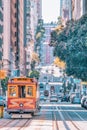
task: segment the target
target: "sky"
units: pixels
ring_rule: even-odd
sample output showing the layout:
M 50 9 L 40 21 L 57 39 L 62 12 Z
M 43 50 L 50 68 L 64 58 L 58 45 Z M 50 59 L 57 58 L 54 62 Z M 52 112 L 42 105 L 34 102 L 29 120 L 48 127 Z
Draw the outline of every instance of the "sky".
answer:
M 53 22 L 57 21 L 57 19 L 60 14 L 60 0 L 42 0 L 42 17 L 45 23 L 47 23 L 53 21 Z

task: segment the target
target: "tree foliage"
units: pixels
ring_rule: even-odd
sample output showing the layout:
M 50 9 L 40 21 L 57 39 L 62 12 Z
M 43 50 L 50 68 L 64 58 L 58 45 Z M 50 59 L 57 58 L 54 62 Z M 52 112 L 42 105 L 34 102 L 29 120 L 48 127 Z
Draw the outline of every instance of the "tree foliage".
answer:
M 35 52 L 32 53 L 31 66 L 31 70 L 34 70 L 36 62 L 37 63 L 39 63 L 39 57 L 37 53 Z
M 59 59 L 61 58 L 56 57 L 54 61 L 54 64 L 60 68 L 63 69 L 65 69 L 65 63 L 64 62 Z
M 39 79 L 40 73 L 38 71 L 34 70 L 30 72 L 30 76 L 28 77 L 33 78 Z
M 87 14 L 83 16 L 78 20 L 76 21 L 70 20 L 72 21 L 68 21 L 66 26 L 62 31 L 56 30 L 51 33 L 51 42 L 54 46 L 55 50 L 54 48 L 54 55 L 59 57 L 59 58 L 65 62 L 66 62 L 66 72 L 68 75 L 72 75 L 83 80 L 83 81 L 87 81 Z
M 4 95 L 7 89 L 7 83 L 9 78 L 7 76 L 5 79 L 1 80 L 1 84 L 3 93 Z
M 43 20 L 41 19 L 38 20 L 38 25 L 37 26 L 35 38 L 36 38 L 36 48 L 34 49 L 37 49 L 37 46 L 40 46 L 40 42 L 45 32 L 45 30 L 43 26 Z

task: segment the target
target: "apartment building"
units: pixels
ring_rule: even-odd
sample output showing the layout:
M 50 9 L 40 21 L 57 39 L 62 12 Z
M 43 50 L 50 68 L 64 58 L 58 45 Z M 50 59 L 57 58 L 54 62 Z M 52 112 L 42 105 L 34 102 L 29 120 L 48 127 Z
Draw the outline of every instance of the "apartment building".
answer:
M 62 19 L 63 25 L 65 25 L 67 21 L 71 19 L 72 17 L 72 1 L 70 0 L 60 0 L 60 15 Z
M 11 38 L 10 28 L 11 30 L 10 25 L 10 16 L 11 12 L 10 7 L 11 5 L 10 0 L 3 0 L 3 60 L 2 58 L 3 62 L 3 69 L 6 70 L 8 76 L 10 74 L 11 70 L 11 64 L 10 53 L 11 45 L 11 41 L 10 36 Z
M 2 68 L 2 61 L 3 49 L 2 50 L 3 42 L 3 5 L 2 0 L 0 2 L 0 68 Z
M 37 2 L 37 9 L 38 19 L 42 19 L 42 0 L 36 0 Z
M 0 43 L 1 43 L 3 39 L 3 59 L 2 58 L 2 44 L 1 44 L 0 45 L 0 51 L 1 55 L 0 60 L 3 61 L 3 69 L 5 69 L 7 73 L 7 75 L 11 75 L 11 72 L 14 70 L 20 70 L 20 75 L 26 75 L 26 71 L 28 75 L 29 70 L 30 72 L 31 67 L 30 67 L 32 55 L 32 53 L 34 50 L 35 38 L 35 34 L 38 22 L 38 18 L 39 20 L 42 16 L 41 11 L 42 0 L 38 1 L 40 0 L 2 0 L 0 1 L 0 13 L 3 17 L 3 20 L 1 16 L 0 19 L 0 28 L 2 28 L 3 30 L 4 31 L 0 32 Z M 2 7 L 3 4 L 3 9 Z M 3 28 L 2 27 L 3 24 Z M 1 2 L 2 1 L 2 4 Z
M 81 16 L 87 13 L 87 0 L 72 0 L 72 17 L 74 20 L 78 20 Z
M 11 9 L 11 18 L 10 16 L 11 20 L 10 26 L 11 30 L 11 59 L 13 59 L 12 66 L 13 69 L 19 69 L 19 65 L 18 67 L 19 61 L 19 51 L 18 36 L 18 1 L 16 0 L 11 0 L 10 3 L 11 1 L 10 5 L 11 3 L 10 11 Z
M 87 0 L 81 0 L 82 7 L 81 5 L 82 11 L 82 15 L 86 14 L 87 12 Z

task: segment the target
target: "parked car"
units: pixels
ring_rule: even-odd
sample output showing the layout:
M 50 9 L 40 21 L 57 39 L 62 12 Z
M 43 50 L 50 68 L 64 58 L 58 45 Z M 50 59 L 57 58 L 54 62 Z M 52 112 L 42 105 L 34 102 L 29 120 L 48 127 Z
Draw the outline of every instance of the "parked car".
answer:
M 47 90 L 44 91 L 44 96 L 49 96 L 49 91 Z
M 84 103 L 87 98 L 87 96 L 82 96 L 81 101 L 81 106 L 84 107 Z
M 81 103 L 81 99 L 80 98 L 75 96 L 73 99 L 73 103 L 81 104 L 79 103 Z
M 46 101 L 46 99 L 44 95 L 40 95 L 40 101 Z
M 73 103 L 81 103 L 81 101 L 80 94 L 77 92 L 75 92 L 71 94 L 70 97 L 70 102 Z
M 58 97 L 55 95 L 51 95 L 50 98 L 50 102 L 58 102 Z
M 69 96 L 68 95 L 64 95 L 61 99 L 61 102 L 65 102 L 63 101 L 68 102 L 69 100 Z
M 0 96 L 0 106 L 4 106 L 5 107 L 6 106 L 6 102 L 4 98 L 2 97 L 4 96 Z
M 84 108 L 87 108 L 87 97 L 84 102 Z

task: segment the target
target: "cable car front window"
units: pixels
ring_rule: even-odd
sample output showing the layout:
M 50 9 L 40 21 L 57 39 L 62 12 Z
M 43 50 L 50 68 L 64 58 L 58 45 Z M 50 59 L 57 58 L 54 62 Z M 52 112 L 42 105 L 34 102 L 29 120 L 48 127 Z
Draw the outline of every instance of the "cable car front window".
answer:
M 29 96 L 33 96 L 33 88 L 30 86 L 28 86 L 27 91 L 27 95 Z
M 15 97 L 16 95 L 16 86 L 10 86 L 9 89 L 9 95 Z

